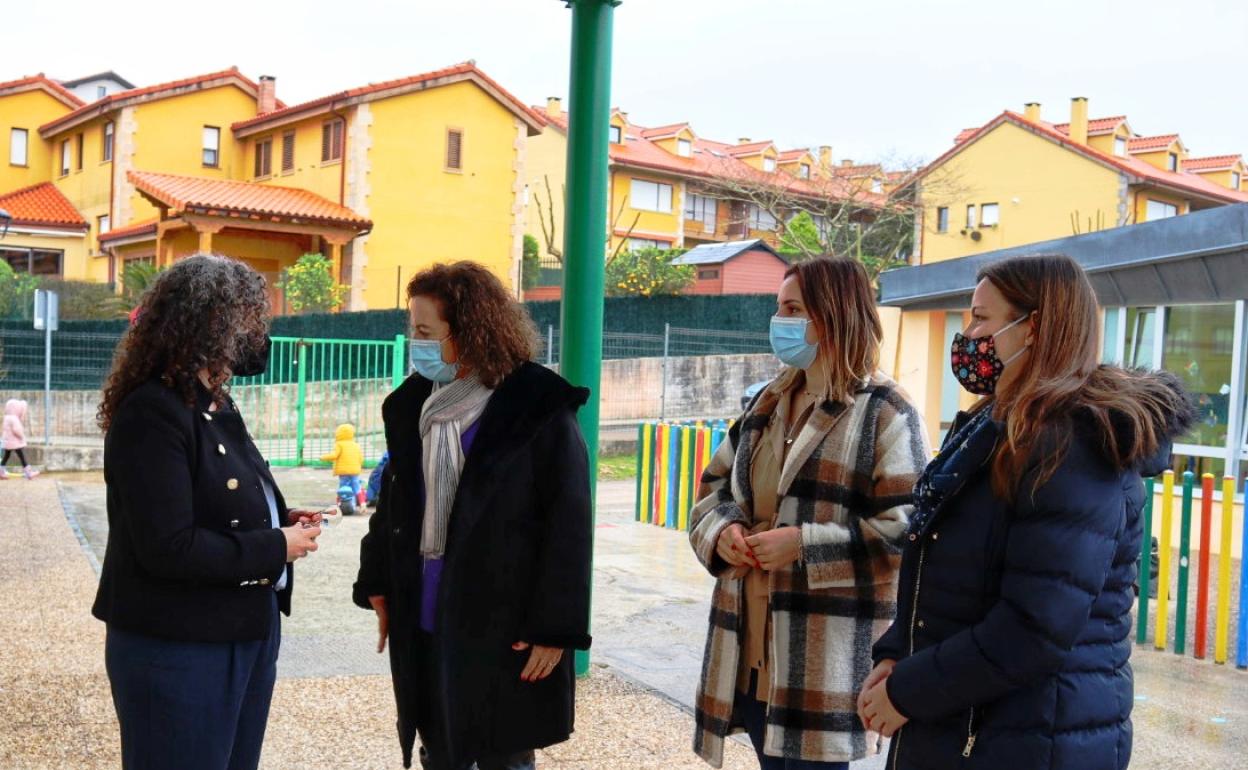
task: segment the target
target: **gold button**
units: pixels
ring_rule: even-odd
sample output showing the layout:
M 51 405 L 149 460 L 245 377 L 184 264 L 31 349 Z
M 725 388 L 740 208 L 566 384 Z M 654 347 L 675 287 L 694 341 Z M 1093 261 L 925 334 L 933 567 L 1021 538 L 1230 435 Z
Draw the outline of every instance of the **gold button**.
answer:
M 227 488 L 232 491 L 238 489 L 239 485 L 239 480 L 232 478 L 227 481 Z
M 227 450 L 223 444 L 218 444 L 217 450 L 219 454 L 223 456 L 227 454 Z
M 935 531 L 932 535 L 932 540 L 938 540 L 939 535 Z
M 917 535 L 913 533 L 909 535 L 909 540 L 913 542 L 913 541 L 917 540 Z
M 267 579 L 262 579 L 259 581 L 259 585 L 263 585 L 266 586 L 271 584 L 270 580 L 266 578 Z
M 925 627 L 925 623 L 922 619 L 918 620 L 917 625 L 920 629 Z

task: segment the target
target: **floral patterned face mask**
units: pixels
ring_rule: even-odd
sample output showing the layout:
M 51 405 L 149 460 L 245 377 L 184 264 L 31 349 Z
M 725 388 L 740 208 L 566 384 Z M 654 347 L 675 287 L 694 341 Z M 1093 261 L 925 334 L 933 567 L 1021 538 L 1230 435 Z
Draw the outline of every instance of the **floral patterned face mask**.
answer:
M 969 338 L 959 332 L 955 334 L 951 349 L 951 363 L 953 374 L 963 388 L 975 395 L 990 395 L 994 393 L 1005 366 L 1022 354 L 1030 346 L 1024 346 L 1007 360 L 1002 361 L 995 350 L 995 337 L 1012 328 L 1027 319 L 1030 315 L 1025 315 L 993 334 L 974 338 Z

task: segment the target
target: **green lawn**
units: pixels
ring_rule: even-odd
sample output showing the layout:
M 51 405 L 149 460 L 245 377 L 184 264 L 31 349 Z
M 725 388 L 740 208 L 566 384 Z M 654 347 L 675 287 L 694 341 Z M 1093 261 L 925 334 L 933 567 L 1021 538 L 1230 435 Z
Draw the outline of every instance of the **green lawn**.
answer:
M 636 475 L 636 455 L 630 454 L 626 455 L 600 455 L 598 459 L 599 469 L 599 478 L 603 480 L 619 480 L 634 479 Z

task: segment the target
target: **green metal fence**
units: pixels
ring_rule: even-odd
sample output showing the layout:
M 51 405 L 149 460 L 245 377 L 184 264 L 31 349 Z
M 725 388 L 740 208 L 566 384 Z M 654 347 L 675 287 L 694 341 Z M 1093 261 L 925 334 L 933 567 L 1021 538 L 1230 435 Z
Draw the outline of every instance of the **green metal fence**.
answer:
M 406 373 L 406 343 L 402 334 L 393 339 L 383 341 L 274 337 L 269 367 L 262 376 L 236 380 L 231 391 L 262 453 L 272 464 L 290 466 L 318 464 L 322 456 L 333 449 L 337 425 L 353 424 L 367 463 L 374 464 L 386 449 L 380 408 L 385 397 L 400 384 Z

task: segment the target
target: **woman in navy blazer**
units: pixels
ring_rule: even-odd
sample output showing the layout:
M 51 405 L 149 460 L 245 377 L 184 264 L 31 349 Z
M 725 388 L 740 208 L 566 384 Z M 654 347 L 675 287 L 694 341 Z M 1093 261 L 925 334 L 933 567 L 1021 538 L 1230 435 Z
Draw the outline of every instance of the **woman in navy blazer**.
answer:
M 268 303 L 264 278 L 242 263 L 219 256 L 198 255 L 178 262 L 161 274 L 142 300 L 136 320 L 121 343 L 99 407 L 99 423 L 104 431 L 109 537 L 93 614 L 107 624 L 105 659 L 121 731 L 123 768 L 241 770 L 257 767 L 273 686 L 280 635 L 279 610 L 289 614 L 293 575 L 290 563 L 315 549 L 320 519 L 310 511 L 288 511 L 276 484 L 227 392 L 231 377 L 263 372 L 268 356 Z

